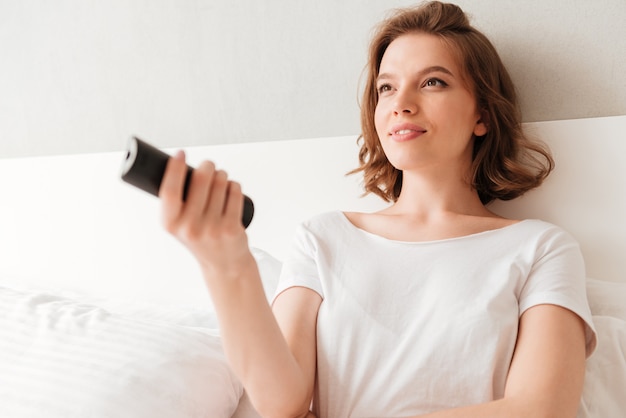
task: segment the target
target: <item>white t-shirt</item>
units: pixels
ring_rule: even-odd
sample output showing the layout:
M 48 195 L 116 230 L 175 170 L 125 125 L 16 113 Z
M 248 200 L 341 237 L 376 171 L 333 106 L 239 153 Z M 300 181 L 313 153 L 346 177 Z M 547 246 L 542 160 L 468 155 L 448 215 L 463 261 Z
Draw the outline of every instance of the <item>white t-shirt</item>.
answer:
M 415 243 L 389 240 L 357 228 L 340 212 L 331 212 L 313 218 L 298 228 L 291 256 L 284 263 L 276 295 L 290 287 L 301 286 L 317 291 L 323 298 L 317 318 L 317 375 L 313 409 L 319 418 L 405 417 L 452 407 L 481 403 L 502 397 L 516 341 L 519 317 L 526 309 L 539 304 L 553 304 L 565 307 L 579 315 L 587 323 L 587 354 L 594 350 L 596 339 L 586 295 L 584 265 L 578 244 L 560 228 L 542 221 L 527 220 L 499 229 L 457 238 Z

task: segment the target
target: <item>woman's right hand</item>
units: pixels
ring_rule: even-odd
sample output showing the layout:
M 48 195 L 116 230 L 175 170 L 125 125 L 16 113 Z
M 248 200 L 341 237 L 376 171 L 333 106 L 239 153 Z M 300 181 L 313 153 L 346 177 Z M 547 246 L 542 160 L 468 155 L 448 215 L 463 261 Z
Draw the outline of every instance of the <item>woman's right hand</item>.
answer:
M 186 200 L 182 200 L 184 184 L 187 170 L 184 151 L 179 151 L 168 161 L 159 192 L 162 203 L 162 215 L 164 228 L 190 250 L 199 263 L 207 280 L 216 277 L 223 279 L 240 277 L 245 269 L 255 268 L 256 264 L 248 246 L 247 236 L 241 221 L 243 208 L 243 195 L 239 184 L 228 180 L 227 174 L 221 170 L 217 170 L 212 162 L 204 161 L 193 171 L 188 189 Z

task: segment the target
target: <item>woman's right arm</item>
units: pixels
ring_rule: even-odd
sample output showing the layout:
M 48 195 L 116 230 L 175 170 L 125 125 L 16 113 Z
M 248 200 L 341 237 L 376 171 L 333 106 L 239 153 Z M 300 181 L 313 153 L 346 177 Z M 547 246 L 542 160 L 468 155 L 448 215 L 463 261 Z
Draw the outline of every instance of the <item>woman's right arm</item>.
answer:
M 292 288 L 285 291 L 275 300 L 273 313 L 266 299 L 257 265 L 249 249 L 245 229 L 241 222 L 243 195 L 238 184 L 230 181 L 224 172 L 217 171 L 212 163 L 203 162 L 193 173 L 186 200 L 181 199 L 186 170 L 184 154 L 180 152 L 168 162 L 159 193 L 163 206 L 163 222 L 166 229 L 187 247 L 197 260 L 217 312 L 224 349 L 231 366 L 242 382 L 254 406 L 263 417 L 307 417 L 314 386 L 316 349 L 315 333 L 316 319 L 321 297 L 314 291 L 302 288 Z

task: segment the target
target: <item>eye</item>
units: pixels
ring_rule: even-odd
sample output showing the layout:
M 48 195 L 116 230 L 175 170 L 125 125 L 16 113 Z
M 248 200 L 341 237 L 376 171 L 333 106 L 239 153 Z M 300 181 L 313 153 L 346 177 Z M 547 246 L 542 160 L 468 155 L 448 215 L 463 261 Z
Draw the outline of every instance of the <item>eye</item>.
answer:
M 384 93 L 392 90 L 392 86 L 390 84 L 386 83 L 385 83 L 378 86 L 377 89 L 378 94 L 382 94 Z
M 425 81 L 424 86 L 425 87 L 447 87 L 448 85 L 447 83 L 440 79 L 436 78 L 430 78 Z

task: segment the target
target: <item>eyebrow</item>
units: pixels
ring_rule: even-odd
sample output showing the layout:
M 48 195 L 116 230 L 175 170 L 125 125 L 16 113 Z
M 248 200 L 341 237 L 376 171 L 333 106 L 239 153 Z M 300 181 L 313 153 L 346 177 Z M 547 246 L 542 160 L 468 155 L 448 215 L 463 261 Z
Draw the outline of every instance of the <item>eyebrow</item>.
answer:
M 419 71 L 416 75 L 420 78 L 424 76 L 435 72 L 439 72 L 444 73 L 453 77 L 454 75 L 451 71 L 446 68 L 442 66 L 430 66 Z M 384 79 L 389 79 L 393 78 L 393 75 L 388 73 L 382 73 L 377 76 L 377 81 Z

